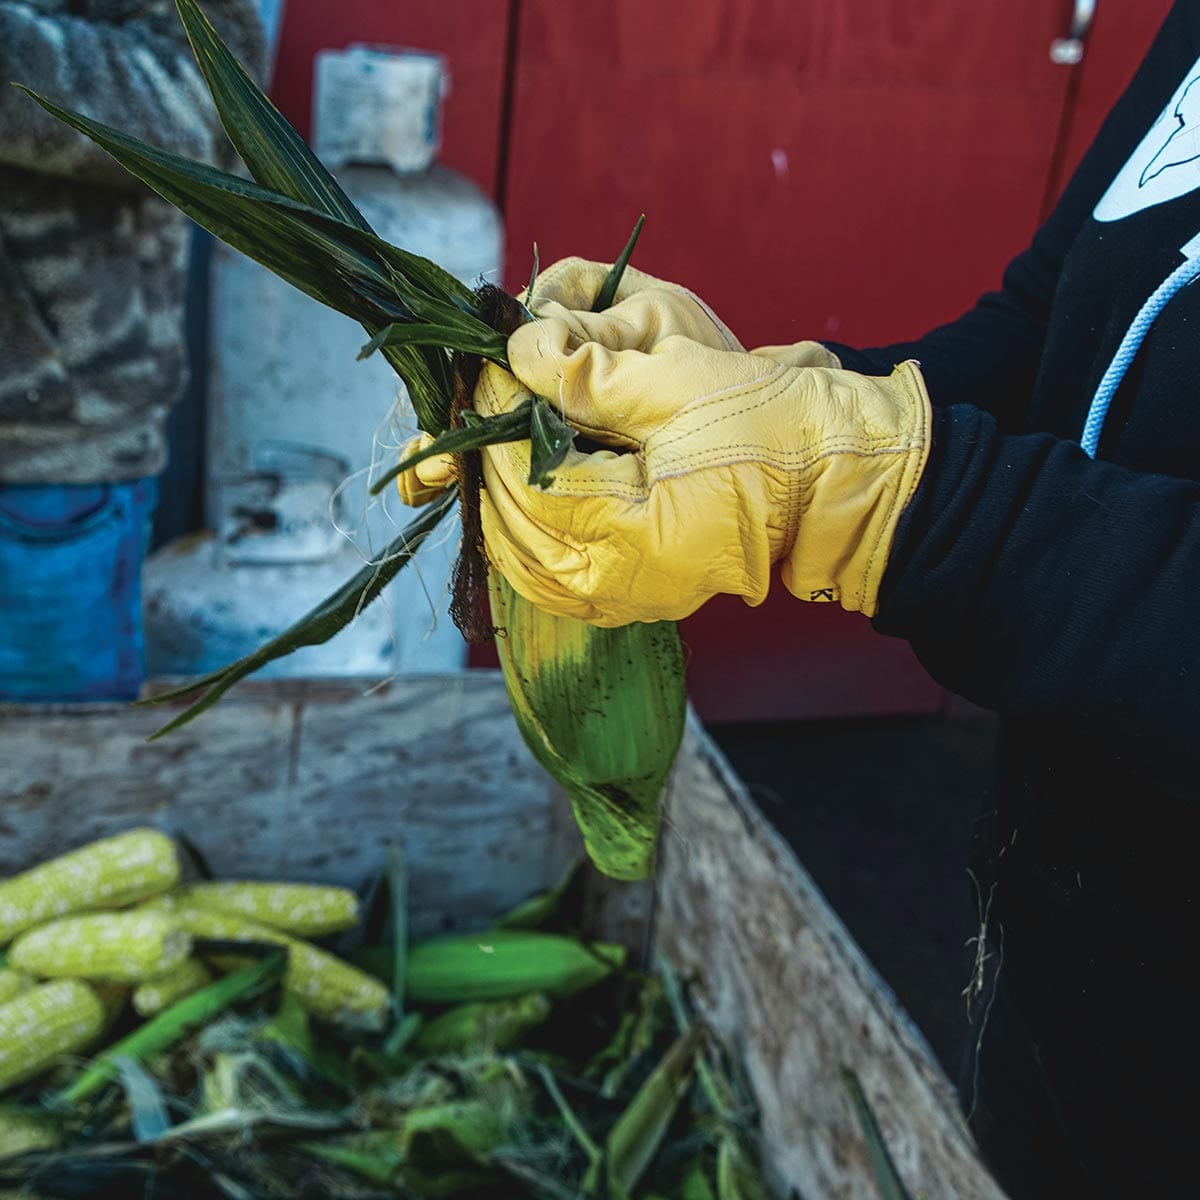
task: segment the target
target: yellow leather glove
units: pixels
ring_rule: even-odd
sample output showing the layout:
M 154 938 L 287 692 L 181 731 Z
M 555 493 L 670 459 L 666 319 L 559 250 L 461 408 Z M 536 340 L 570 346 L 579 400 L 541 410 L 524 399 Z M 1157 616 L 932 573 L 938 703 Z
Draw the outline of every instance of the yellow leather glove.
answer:
M 565 322 L 579 337 L 600 336 L 611 348 L 649 350 L 665 336 L 681 335 L 717 349 L 742 350 L 741 345 L 731 331 L 699 297 L 682 287 L 627 266 L 615 299 L 615 305 L 638 297 L 639 304 L 623 304 L 620 314 L 590 314 L 590 308 L 609 271 L 609 265 L 567 257 L 539 274 L 533 308 L 541 318 L 556 318 Z M 433 456 L 397 477 L 397 490 L 405 505 L 420 506 L 430 502 L 453 481 L 453 458 L 448 455 Z M 836 356 L 814 340 L 794 344 L 759 348 L 754 352 L 790 366 L 841 366 Z M 426 433 L 411 438 L 401 450 L 401 460 L 429 445 L 433 439 Z M 587 314 L 586 326 L 574 321 L 575 310 Z
M 611 310 L 599 321 L 605 335 L 615 345 L 648 348 L 662 337 L 675 333 L 718 348 L 741 349 L 737 339 L 703 301 L 682 287 L 627 266 L 615 299 L 615 304 L 638 296 L 641 302 L 627 320 L 611 319 Z M 573 310 L 589 310 L 608 275 L 609 265 L 569 257 L 556 263 L 537 276 L 533 309 L 540 315 L 558 318 L 571 323 Z M 453 479 L 453 462 L 450 456 L 435 456 L 397 477 L 397 488 L 404 504 L 415 506 L 431 502 Z M 433 439 L 426 433 L 412 438 L 401 450 L 402 459 L 426 447 Z M 832 356 L 815 343 L 801 343 L 812 348 L 817 356 Z M 778 347 L 781 354 L 793 354 L 793 347 Z M 520 299 L 530 302 L 523 292 Z
M 509 443 L 484 450 L 483 525 L 489 556 L 519 593 L 549 611 L 609 625 L 686 616 L 716 593 L 738 594 L 754 605 L 766 598 L 772 564 L 781 562 L 784 583 L 795 595 L 873 614 L 897 523 L 920 478 L 928 452 L 929 404 L 917 366 L 903 363 L 889 378 L 865 377 L 830 366 L 794 365 L 833 357 L 811 345 L 751 354 L 740 350 L 719 321 L 680 333 L 689 319 L 678 289 L 664 302 L 661 288 L 643 287 L 602 315 L 552 302 L 534 306 L 539 320 L 515 332 L 508 345 L 513 374 L 485 365 L 476 394 L 477 411 L 490 415 L 514 408 L 533 391 L 560 405 L 567 419 L 594 439 L 627 450 L 569 454 L 546 492 L 528 486 L 529 444 Z M 416 470 L 427 486 L 440 468 L 432 459 L 428 475 Z

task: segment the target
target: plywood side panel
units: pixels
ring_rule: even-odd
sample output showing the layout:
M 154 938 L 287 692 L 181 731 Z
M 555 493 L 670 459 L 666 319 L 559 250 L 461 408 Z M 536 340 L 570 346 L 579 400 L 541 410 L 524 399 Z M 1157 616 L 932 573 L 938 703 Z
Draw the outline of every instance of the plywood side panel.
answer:
M 778 1196 L 797 1195 L 823 1200 L 876 1200 L 879 1195 L 860 1128 L 841 1079 L 845 1067 L 859 1078 L 910 1194 L 933 1200 L 1003 1200 L 1003 1194 L 980 1163 L 950 1087 L 923 1040 L 795 857 L 765 820 L 711 742 L 692 727 L 670 789 L 668 834 L 660 866 L 654 932 L 654 949 L 694 983 L 702 1012 L 742 1058 L 759 1107 L 765 1155 Z

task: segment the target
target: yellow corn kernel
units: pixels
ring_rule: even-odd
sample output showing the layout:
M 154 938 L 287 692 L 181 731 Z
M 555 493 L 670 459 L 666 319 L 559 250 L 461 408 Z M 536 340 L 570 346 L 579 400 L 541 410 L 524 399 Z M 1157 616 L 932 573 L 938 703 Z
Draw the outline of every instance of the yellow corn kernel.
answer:
M 33 981 L 27 974 L 5 967 L 0 969 L 0 1004 L 4 1003 L 32 987 Z
M 36 976 L 51 978 L 83 978 L 115 983 L 137 983 L 160 976 L 180 965 L 190 955 L 191 939 L 167 914 L 139 910 L 134 912 L 85 914 L 60 918 L 21 934 L 10 948 L 9 959 L 13 966 Z
M 142 1017 L 151 1017 L 175 1002 L 206 986 L 212 981 L 212 975 L 203 963 L 194 958 L 189 958 L 170 972 L 141 984 L 133 991 L 132 1002 L 135 1011 Z
M 154 829 L 143 828 L 98 841 L 0 882 L 0 946 L 21 932 L 54 917 L 91 909 L 123 907 L 175 887 L 180 877 L 180 865 L 174 842 Z
M 155 901 L 154 905 L 170 912 L 173 919 L 194 937 L 217 940 L 260 942 L 288 947 L 288 963 L 283 984 L 309 1012 L 324 1019 L 359 1029 L 378 1031 L 386 1025 L 390 1010 L 390 994 L 382 983 L 357 968 L 314 946 L 271 927 L 238 916 L 175 901 L 171 902 Z
M 94 990 L 81 980 L 69 979 L 40 984 L 0 1007 L 0 1091 L 40 1073 L 62 1054 L 77 1053 L 102 1033 L 106 1020 L 104 1006 Z
M 186 903 L 242 916 L 299 937 L 317 937 L 349 929 L 359 922 L 359 906 L 356 894 L 346 888 L 322 885 L 240 881 L 208 881 L 180 889 L 178 896 Z

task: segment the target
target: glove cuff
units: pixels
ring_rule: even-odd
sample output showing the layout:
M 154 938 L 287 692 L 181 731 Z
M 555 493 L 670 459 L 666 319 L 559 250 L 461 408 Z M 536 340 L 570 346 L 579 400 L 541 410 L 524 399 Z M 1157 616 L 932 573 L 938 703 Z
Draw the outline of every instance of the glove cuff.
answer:
M 795 540 L 782 562 L 781 576 L 787 589 L 802 600 L 840 603 L 844 609 L 874 616 L 899 521 L 916 490 L 928 460 L 932 410 L 924 382 L 915 362 L 904 362 L 889 377 L 872 380 L 872 423 L 894 422 L 895 436 L 860 449 L 839 449 L 827 455 L 800 479 L 800 513 Z

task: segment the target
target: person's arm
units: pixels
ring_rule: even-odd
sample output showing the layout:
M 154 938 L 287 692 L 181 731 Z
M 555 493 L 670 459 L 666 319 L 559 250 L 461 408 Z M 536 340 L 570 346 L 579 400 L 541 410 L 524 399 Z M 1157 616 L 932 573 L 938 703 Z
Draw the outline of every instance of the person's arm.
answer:
M 1111 181 L 1158 114 L 1183 68 L 1176 61 L 1187 5 L 1176 4 L 1136 74 L 1073 175 L 1060 200 L 1027 249 L 1007 267 L 1000 290 L 983 296 L 972 310 L 912 342 L 860 350 L 832 342 L 825 343 L 847 369 L 876 376 L 887 375 L 899 362 L 918 360 L 935 408 L 968 403 L 992 414 L 1005 431 L 1017 431 L 1034 386 L 1044 346 L 1048 319 L 1064 262 L 1080 230 Z
M 1007 267 L 1002 290 L 982 296 L 974 308 L 955 321 L 935 329 L 916 341 L 869 349 L 855 349 L 841 344 L 824 342 L 846 369 L 883 377 L 904 361 L 919 360 L 935 408 L 968 403 L 993 414 L 1005 428 L 1016 430 L 1035 384 L 1045 342 L 1048 314 L 1067 245 L 1079 227 L 1073 213 L 1059 211 L 1037 234 L 1032 246 Z
M 1004 435 L 990 416 L 971 406 L 957 406 L 935 412 L 931 454 L 921 484 L 900 523 L 882 586 L 876 628 L 909 639 L 936 681 L 974 702 L 1003 713 L 1088 729 L 1087 739 L 1128 760 L 1163 786 L 1195 795 L 1194 749 L 1200 727 L 1200 623 L 1194 619 L 1200 579 L 1200 484 L 1089 459 L 1076 444 L 1043 434 Z
M 57 102 L 138 137 L 194 159 L 217 163 L 228 155 L 217 117 L 173 4 L 152 0 L 101 3 L 85 0 L 80 11 L 46 13 L 17 0 L 0 0 L 0 165 L 134 189 L 142 185 L 89 140 L 52 117 L 9 82 L 19 82 Z M 263 41 L 252 0 L 209 0 L 205 10 L 233 52 L 255 74 L 261 73 Z

